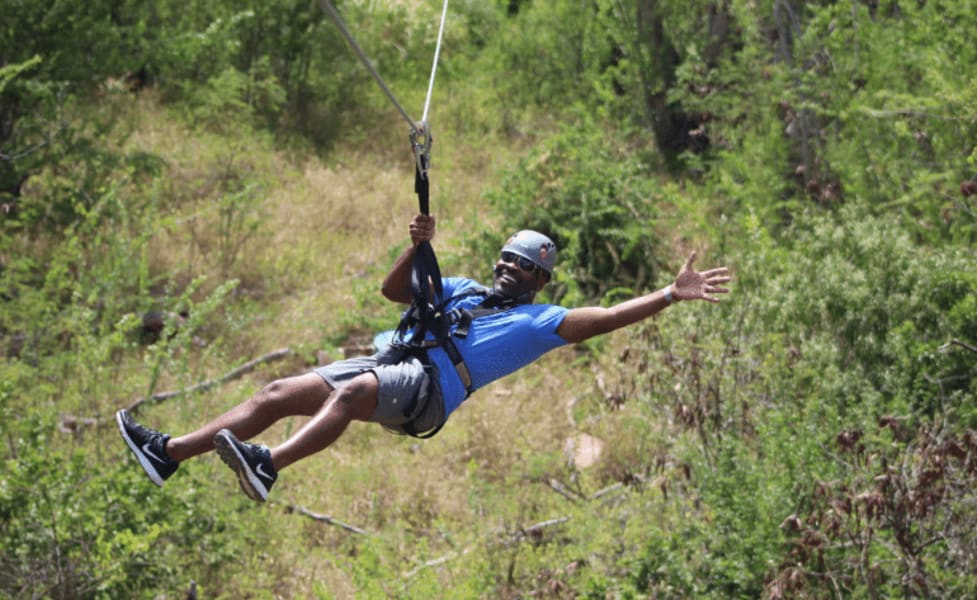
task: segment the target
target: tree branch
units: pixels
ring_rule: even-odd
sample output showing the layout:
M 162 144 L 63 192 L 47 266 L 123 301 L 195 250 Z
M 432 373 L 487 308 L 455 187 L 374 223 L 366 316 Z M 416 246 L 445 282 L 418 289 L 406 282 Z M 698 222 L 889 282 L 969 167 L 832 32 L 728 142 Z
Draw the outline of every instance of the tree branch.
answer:
M 571 516 L 563 516 L 531 525 L 529 527 L 521 528 L 514 533 L 507 535 L 506 544 L 518 543 L 526 539 L 537 539 L 542 533 L 544 529 L 557 525 L 562 524 L 570 520 Z
M 949 342 L 948 346 L 949 345 L 956 345 L 970 351 L 970 352 L 977 353 L 977 347 L 974 346 L 959 340 L 954 339 Z
M 411 578 L 423 570 L 441 565 L 461 556 L 464 556 L 471 552 L 472 548 L 467 548 L 461 551 L 449 554 L 426 562 L 421 564 L 404 574 L 404 578 Z
M 127 408 L 130 412 L 135 412 L 143 404 L 147 402 L 157 402 L 184 395 L 200 392 L 239 378 L 252 371 L 261 364 L 281 359 L 293 353 L 290 348 L 282 348 L 251 360 L 218 378 L 196 384 L 183 389 L 157 393 L 147 397 L 140 398 L 130 404 Z
M 885 110 L 871 109 L 862 110 L 866 116 L 879 119 L 898 118 L 914 118 L 933 119 L 947 121 L 962 121 L 967 119 L 956 117 L 937 114 L 921 109 L 906 108 L 908 109 Z
M 286 506 L 286 510 L 290 512 L 296 512 L 311 519 L 339 527 L 347 531 L 361 535 L 365 535 L 369 536 L 374 535 L 363 529 L 345 523 L 327 515 L 316 513 L 300 505 L 291 504 Z
M 293 353 L 290 348 L 283 348 L 253 359 L 232 370 L 220 377 L 179 390 L 156 393 L 150 396 L 137 399 L 126 408 L 131 412 L 135 412 L 139 407 L 147 402 L 156 402 L 187 394 L 197 393 L 239 378 L 252 371 L 261 364 L 281 359 Z M 71 415 L 64 415 L 59 420 L 58 429 L 65 433 L 71 433 L 77 431 L 83 426 L 97 426 L 101 419 L 92 417 L 79 417 Z
M 551 477 L 548 482 L 548 486 L 556 492 L 573 502 L 575 502 L 580 499 L 580 496 L 556 479 Z
M 525 527 L 520 528 L 514 532 L 507 533 L 498 543 L 506 545 L 521 542 L 527 539 L 537 539 L 542 533 L 544 529 L 564 523 L 570 520 L 571 516 L 564 516 L 544 521 Z M 458 552 L 454 552 L 421 564 L 409 571 L 403 574 L 403 578 L 411 578 L 423 570 L 444 564 L 451 560 L 466 555 L 471 552 L 472 548 L 468 547 Z

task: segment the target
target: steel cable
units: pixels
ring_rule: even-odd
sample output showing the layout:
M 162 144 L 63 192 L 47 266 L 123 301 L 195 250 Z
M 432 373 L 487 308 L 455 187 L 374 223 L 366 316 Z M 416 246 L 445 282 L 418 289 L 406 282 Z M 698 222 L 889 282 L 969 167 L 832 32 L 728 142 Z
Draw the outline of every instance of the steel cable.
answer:
M 320 6 L 333 20 L 342 34 L 381 88 L 408 123 L 412 131 L 420 124 L 414 121 L 398 101 L 348 29 L 340 15 L 328 0 L 320 0 Z M 442 10 L 438 35 L 428 88 L 424 106 L 422 118 L 420 122 L 426 131 L 428 113 L 433 90 L 445 25 L 448 5 L 448 0 L 444 0 Z

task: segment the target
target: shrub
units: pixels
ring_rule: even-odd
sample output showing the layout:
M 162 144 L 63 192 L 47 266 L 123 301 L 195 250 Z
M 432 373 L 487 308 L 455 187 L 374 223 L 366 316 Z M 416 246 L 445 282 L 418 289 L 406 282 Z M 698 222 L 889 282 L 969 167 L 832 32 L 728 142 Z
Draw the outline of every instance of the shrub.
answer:
M 620 294 L 629 295 L 655 283 L 658 266 L 653 181 L 638 158 L 631 154 L 625 144 L 588 117 L 581 115 L 577 123 L 565 127 L 544 142 L 504 178 L 496 189 L 485 194 L 503 219 L 502 225 L 480 242 L 482 253 L 493 257 L 508 235 L 520 229 L 535 229 L 550 236 L 559 247 L 559 263 L 556 272 L 554 297 L 567 296 L 567 302 L 598 298 L 617 288 Z

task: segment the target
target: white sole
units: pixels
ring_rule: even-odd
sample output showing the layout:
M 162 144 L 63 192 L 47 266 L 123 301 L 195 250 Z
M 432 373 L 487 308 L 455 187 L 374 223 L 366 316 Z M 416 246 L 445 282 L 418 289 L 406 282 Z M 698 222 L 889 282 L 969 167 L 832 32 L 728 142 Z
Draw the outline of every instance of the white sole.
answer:
M 122 410 L 116 412 L 116 421 L 121 434 L 124 440 L 132 452 L 135 456 L 147 475 L 153 483 L 160 487 L 163 486 L 164 480 L 159 474 L 148 458 L 146 458 L 142 451 L 135 442 L 130 437 L 124 425 L 122 417 Z
M 251 470 L 245 458 L 240 452 L 232 441 L 225 436 L 223 430 L 215 435 L 215 448 L 222 461 L 234 470 L 238 477 L 241 488 L 250 499 L 260 502 L 264 502 L 268 494 L 268 490 L 256 475 Z

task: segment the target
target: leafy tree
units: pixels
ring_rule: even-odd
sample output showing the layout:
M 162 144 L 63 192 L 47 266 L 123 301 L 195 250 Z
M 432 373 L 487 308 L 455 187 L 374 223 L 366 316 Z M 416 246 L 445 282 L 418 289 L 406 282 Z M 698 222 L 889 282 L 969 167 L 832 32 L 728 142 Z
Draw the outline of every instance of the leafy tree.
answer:
M 140 55 L 139 26 L 125 18 L 125 7 L 113 2 L 39 4 L 7 1 L 0 6 L 4 19 L 0 31 L 0 203 L 7 206 L 6 214 L 15 211 L 25 183 L 29 178 L 44 171 L 74 180 L 42 210 L 48 217 L 61 224 L 72 218 L 73 205 L 87 205 L 101 182 L 101 162 L 114 160 L 111 154 L 91 141 L 106 133 L 107 123 L 97 123 L 90 127 L 78 123 L 78 98 L 95 92 L 110 77 L 118 77 L 128 71 Z

